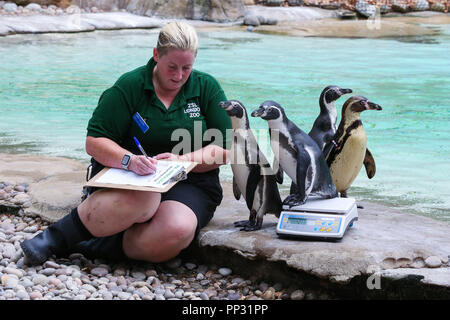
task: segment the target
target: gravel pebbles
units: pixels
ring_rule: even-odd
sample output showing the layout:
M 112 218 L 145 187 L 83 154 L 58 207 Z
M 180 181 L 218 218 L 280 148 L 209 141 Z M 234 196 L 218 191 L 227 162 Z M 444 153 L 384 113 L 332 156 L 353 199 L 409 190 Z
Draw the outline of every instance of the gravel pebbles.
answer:
M 192 261 L 184 261 L 178 257 L 164 263 L 153 263 L 126 261 L 119 263 L 112 263 L 99 259 L 90 260 L 78 253 L 74 253 L 67 257 L 61 258 L 53 257 L 40 266 L 26 266 L 20 244 L 23 240 L 31 238 L 49 225 L 38 217 L 25 216 L 20 209 L 17 214 L 0 212 L 0 300 L 236 300 L 313 299 L 326 297 L 294 287 L 285 288 L 280 284 L 272 284 L 244 278 L 226 266 L 205 265 Z M 26 194 L 28 186 L 21 188 L 2 182 L 0 186 L 4 199 L 14 199 L 18 193 Z

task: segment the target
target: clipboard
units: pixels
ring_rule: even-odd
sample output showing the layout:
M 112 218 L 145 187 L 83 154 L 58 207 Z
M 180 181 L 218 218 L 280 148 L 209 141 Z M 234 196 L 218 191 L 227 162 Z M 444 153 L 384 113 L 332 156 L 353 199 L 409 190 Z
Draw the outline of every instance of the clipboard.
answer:
M 179 181 L 186 179 L 188 173 L 198 164 L 197 162 L 179 161 L 174 161 L 174 163 L 179 163 L 183 164 L 184 169 L 174 173 L 166 178 L 170 181 L 159 187 L 131 184 L 127 180 L 127 175 L 131 178 L 141 180 L 145 184 L 145 178 L 152 175 L 144 176 L 139 176 L 133 172 L 120 169 L 106 167 L 88 181 L 84 186 L 91 187 L 111 188 L 133 190 L 154 192 L 163 193 L 169 190 Z M 123 179 L 115 182 L 104 182 L 105 175 L 114 174 L 122 175 L 123 175 Z M 160 160 L 157 162 L 170 162 L 172 161 Z M 158 174 L 158 166 L 157 168 L 157 172 L 151 175 Z

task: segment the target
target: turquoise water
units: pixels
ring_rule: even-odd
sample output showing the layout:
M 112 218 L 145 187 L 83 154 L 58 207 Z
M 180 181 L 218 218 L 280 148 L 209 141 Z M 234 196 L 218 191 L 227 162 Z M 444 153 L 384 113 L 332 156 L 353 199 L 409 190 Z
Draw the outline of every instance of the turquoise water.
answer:
M 349 195 L 361 200 L 377 201 L 418 214 L 431 216 L 440 220 L 450 221 L 449 161 L 450 157 L 450 65 L 448 61 L 450 49 L 450 26 L 443 26 L 440 36 L 390 39 L 355 39 L 303 38 L 266 35 L 244 32 L 222 32 L 200 33 L 200 47 L 195 68 L 212 74 L 220 81 L 228 97 L 240 100 L 252 111 L 264 100 L 275 100 L 285 107 L 287 114 L 299 127 L 308 132 L 318 112 L 318 97 L 325 86 L 332 84 L 353 89 L 354 93 L 363 95 L 382 106 L 382 111 L 367 111 L 361 114 L 368 138 L 368 146 L 376 159 L 377 173 L 370 181 L 362 170 L 349 191 Z M 0 152 L 23 153 L 68 157 L 88 162 L 89 157 L 84 152 L 85 128 L 100 95 L 122 74 L 147 62 L 151 55 L 157 32 L 149 30 L 122 31 L 72 34 L 17 35 L 0 38 Z M 260 119 L 250 118 L 253 129 L 266 129 L 268 124 Z M 231 170 L 224 167 L 222 178 L 231 180 Z M 338 112 L 348 95 L 337 101 Z M 290 182 L 287 178 L 283 188 L 287 188 Z

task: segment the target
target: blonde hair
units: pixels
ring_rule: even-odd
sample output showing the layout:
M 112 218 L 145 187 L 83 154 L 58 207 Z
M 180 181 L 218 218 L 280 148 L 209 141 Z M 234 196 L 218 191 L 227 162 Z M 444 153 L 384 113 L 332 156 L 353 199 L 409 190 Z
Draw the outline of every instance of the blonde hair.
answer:
M 161 56 L 167 54 L 168 50 L 170 49 L 189 50 L 193 52 L 196 57 L 198 46 L 198 39 L 197 34 L 194 28 L 190 25 L 184 22 L 177 21 L 166 24 L 160 31 L 158 39 L 156 48 Z

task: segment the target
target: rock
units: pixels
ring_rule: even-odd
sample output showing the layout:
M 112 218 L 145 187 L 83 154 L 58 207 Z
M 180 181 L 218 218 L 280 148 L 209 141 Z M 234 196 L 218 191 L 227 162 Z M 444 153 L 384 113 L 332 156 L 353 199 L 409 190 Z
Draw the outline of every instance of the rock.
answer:
M 11 258 L 15 256 L 16 251 L 15 246 L 9 243 L 0 243 L 0 250 L 4 258 Z
M 440 257 L 436 256 L 431 256 L 426 259 L 425 258 L 425 263 L 427 267 L 432 268 L 437 268 L 441 266 L 442 262 Z
M 165 297 L 161 294 L 155 294 L 155 300 L 166 300 Z
M 170 289 L 166 289 L 164 293 L 164 297 L 167 299 L 174 298 L 175 296 L 175 295 Z
M 38 226 L 34 225 L 35 226 L 30 226 L 25 228 L 23 231 L 24 232 L 30 233 L 34 233 L 38 231 Z
M 185 262 L 185 266 L 188 270 L 192 270 L 196 268 L 197 267 L 196 264 L 192 263 L 188 263 L 190 262 L 186 263 Z
M 67 7 L 65 11 L 67 12 L 65 13 L 72 14 L 80 14 L 81 12 L 81 8 L 76 5 L 73 4 L 68 7 Z
M 165 263 L 166 266 L 171 269 L 175 269 L 180 267 L 182 263 L 182 260 L 179 258 L 175 258 L 170 260 Z
M 0 200 L 4 200 L 8 199 L 9 196 L 7 192 L 3 190 L 0 190 Z
M 60 279 L 56 278 L 50 278 L 49 283 L 50 284 L 54 286 L 55 287 L 57 287 L 62 284 L 62 281 Z
M 38 4 L 42 7 L 43 6 L 56 6 L 62 8 L 66 8 L 71 4 L 71 0 L 32 0 L 34 4 L 35 3 Z M 24 5 L 29 3 L 31 1 L 27 0 L 15 0 L 17 4 L 22 4 Z
M 30 3 L 24 7 L 26 8 L 24 9 L 27 9 L 31 11 L 39 11 L 39 12 L 43 10 L 41 6 L 39 4 L 35 3 Z
M 42 270 L 38 273 L 45 275 L 45 276 L 49 276 L 55 274 L 56 269 L 54 268 L 46 268 Z
M 257 16 L 259 24 L 262 25 L 275 25 L 279 22 L 278 21 L 276 18 L 270 17 L 260 15 L 258 16 Z
M 204 280 L 205 278 L 205 277 L 202 273 L 198 273 L 196 277 L 196 280 Z
M 244 17 L 243 24 L 249 26 L 259 26 L 260 24 L 258 17 L 257 17 L 253 15 L 248 15 Z
M 375 16 L 376 12 L 376 6 L 372 5 L 371 5 L 365 1 L 361 0 L 358 0 L 355 5 L 355 10 L 361 15 L 367 18 L 374 16 Z
M 265 3 L 266 6 L 277 7 L 282 6 L 282 5 L 284 2 L 284 0 L 267 0 Z
M 19 280 L 17 276 L 12 274 L 8 274 L 10 275 L 5 275 L 1 277 L 1 281 L 2 285 L 5 289 L 13 289 L 13 290 L 18 286 L 19 282 Z
M 291 6 L 302 6 L 304 5 L 304 1 L 302 0 L 289 0 L 287 1 L 290 7 Z
M 47 276 L 41 274 L 37 274 L 32 277 L 32 282 L 36 285 L 40 285 L 44 286 L 48 284 L 48 280 Z
M 428 2 L 425 0 L 417 0 L 417 2 L 412 6 L 412 10 L 415 11 L 424 11 L 429 10 L 430 7 Z
M 146 279 L 146 275 L 142 272 L 138 271 L 133 271 L 131 274 L 133 278 L 134 278 L 138 281 L 141 281 Z
M 25 290 L 21 289 L 16 292 L 16 297 L 20 299 L 21 300 L 30 300 L 30 296 L 29 295 Z
M 9 2 L 8 2 L 3 5 L 3 9 L 8 12 L 17 12 L 18 7 L 15 3 Z
M 271 287 L 267 289 L 268 290 L 264 292 L 261 296 L 262 299 L 267 300 L 274 300 L 275 296 L 275 290 Z
M 41 292 L 37 291 L 34 291 L 30 293 L 29 296 L 31 300 L 34 300 L 43 298 L 43 296 Z
M 241 296 L 239 293 L 232 292 L 227 295 L 227 299 L 232 300 L 240 300 Z
M 242 19 L 245 15 L 246 10 L 243 4 L 242 0 L 210 0 L 208 1 L 203 1 L 202 6 L 200 9 L 201 15 L 202 20 L 217 22 L 230 22 Z M 193 18 L 197 18 L 194 15 Z
M 91 269 L 90 273 L 94 275 L 99 277 L 103 277 L 107 275 L 108 274 L 108 270 L 105 268 L 101 267 L 97 267 L 92 269 Z
M 292 292 L 290 296 L 290 299 L 295 300 L 303 300 L 305 297 L 305 293 L 301 290 L 296 290 Z
M 395 2 L 395 0 L 392 4 L 392 10 L 395 12 L 406 13 L 410 11 L 410 7 L 408 5 L 401 3 Z
M 328 4 L 323 4 L 319 6 L 323 9 L 330 10 L 335 10 L 340 9 L 341 5 L 342 4 L 336 3 L 330 3 Z
M 431 7 L 431 10 L 434 11 L 441 12 L 445 12 L 445 5 L 439 2 L 434 2 Z
M 52 268 L 56 269 L 60 268 L 60 265 L 57 263 L 53 261 L 47 260 L 49 261 L 44 262 L 43 266 L 45 267 L 43 268 Z
M 390 5 L 384 4 L 380 6 L 380 14 L 384 15 L 385 14 L 391 12 L 392 8 Z
M 227 276 L 231 274 L 232 272 L 232 270 L 228 268 L 221 268 L 217 271 L 223 276 Z
M 21 270 L 14 268 L 10 267 L 6 267 L 3 271 L 5 273 L 14 275 L 18 277 L 18 279 L 22 278 L 23 276 L 23 272 Z
M 24 185 L 16 185 L 15 187 L 14 185 L 14 190 L 20 192 L 25 192 L 25 188 L 26 189 Z
M 34 286 L 34 283 L 27 277 L 23 277 L 20 282 L 20 286 L 21 285 L 26 288 Z

